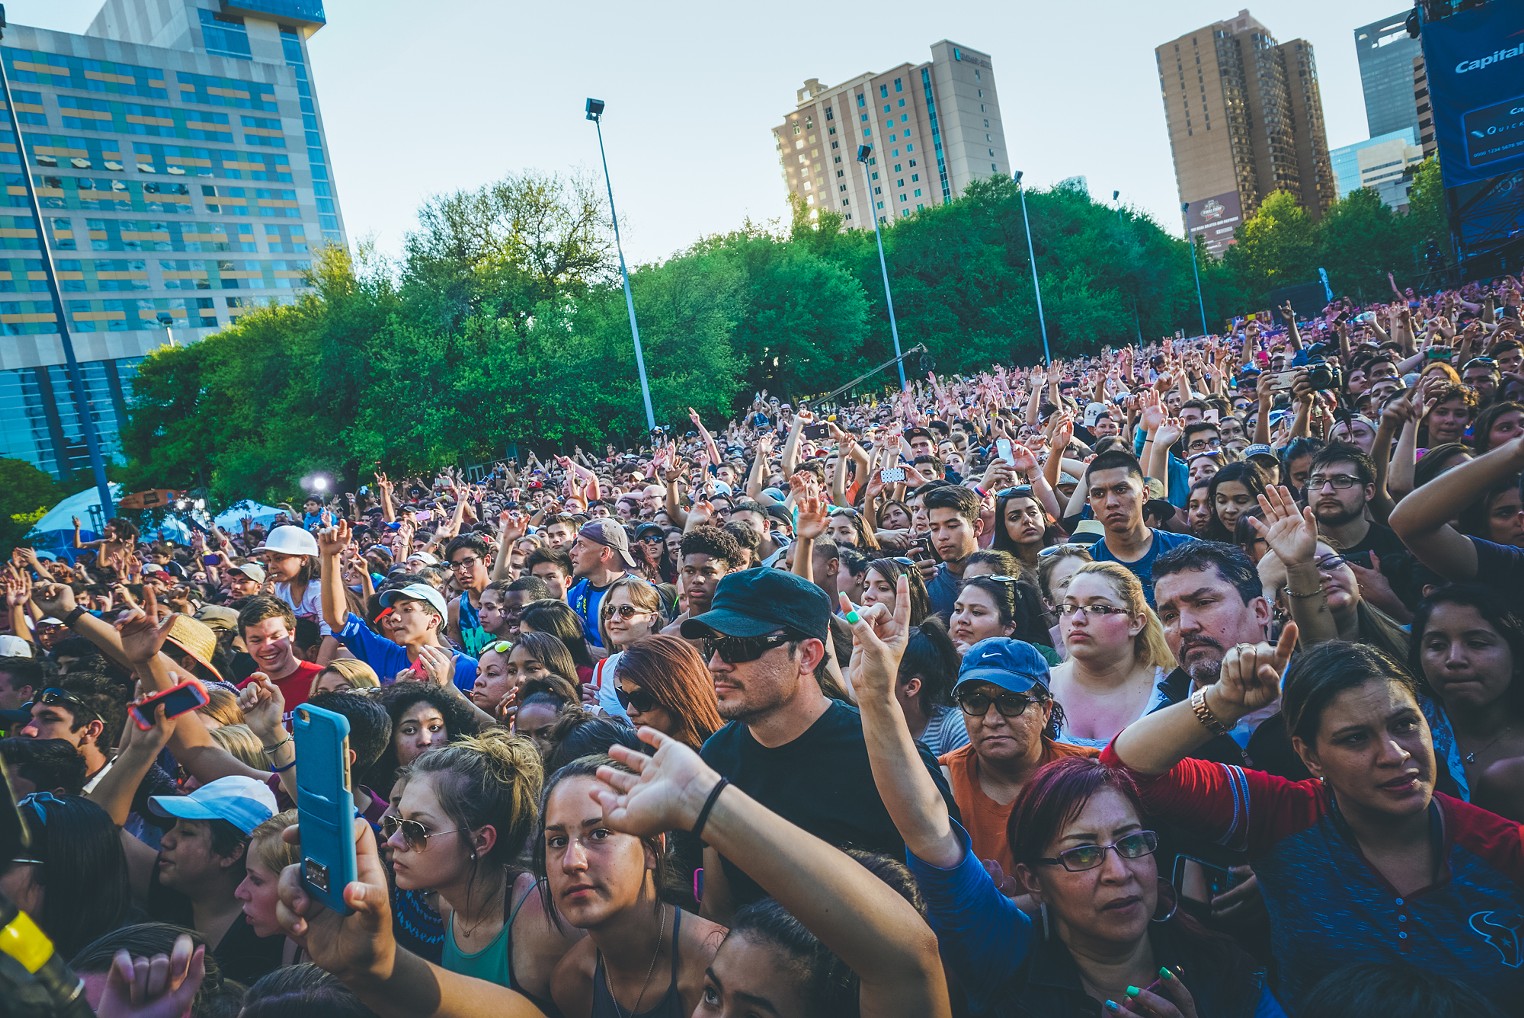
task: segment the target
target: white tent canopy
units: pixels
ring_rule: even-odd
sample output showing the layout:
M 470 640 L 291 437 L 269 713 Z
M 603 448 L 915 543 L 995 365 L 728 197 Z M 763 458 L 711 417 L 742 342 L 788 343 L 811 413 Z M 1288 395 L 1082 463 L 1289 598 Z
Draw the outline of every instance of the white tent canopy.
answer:
M 72 517 L 79 517 L 84 531 L 93 532 L 95 528 L 92 510 L 99 514 L 100 504 L 97 489 L 93 486 L 61 501 L 42 517 L 27 537 L 38 536 L 52 532 L 67 531 L 71 536 L 73 528 Z M 113 482 L 109 485 L 112 499 L 120 499 L 123 495 L 122 485 Z

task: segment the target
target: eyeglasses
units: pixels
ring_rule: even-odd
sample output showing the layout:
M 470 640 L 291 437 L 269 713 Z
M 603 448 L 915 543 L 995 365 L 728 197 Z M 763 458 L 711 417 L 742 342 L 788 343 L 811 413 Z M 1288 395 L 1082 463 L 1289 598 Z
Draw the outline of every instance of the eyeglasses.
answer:
M 754 637 L 716 636 L 703 640 L 706 658 L 718 655 L 725 663 L 734 665 L 754 661 L 769 651 L 790 642 L 794 638 L 786 633 L 778 633 L 765 636 Z
M 507 654 L 512 648 L 514 644 L 510 641 L 502 640 L 483 647 L 481 653 L 484 654 L 490 652 L 501 654 Z
M 419 851 L 426 849 L 429 838 L 454 833 L 460 833 L 463 829 L 430 832 L 421 822 L 405 819 L 391 815 L 384 815 L 381 824 L 384 839 L 391 839 L 400 829 L 405 844 L 410 850 Z
M 1033 497 L 1034 489 L 1033 485 L 1029 484 L 1023 484 L 1001 490 L 996 493 L 998 498 L 1021 497 L 1029 498 Z
M 1110 845 L 1083 845 L 1063 851 L 1053 858 L 1039 858 L 1038 862 L 1049 865 L 1059 865 L 1071 872 L 1080 872 L 1094 869 L 1102 865 L 1108 852 L 1114 849 L 1121 858 L 1128 859 L 1137 859 L 1153 854 L 1159 845 L 1157 832 L 1144 830 L 1127 835 Z
M 483 560 L 478 557 L 473 556 L 453 561 L 449 563 L 450 567 L 456 570 L 472 568 Z
M 637 689 L 632 692 L 626 690 L 620 685 L 616 683 L 614 689 L 615 694 L 620 706 L 628 710 L 632 709 L 637 713 L 647 713 L 661 706 L 655 696 L 645 689 Z
M 1187 451 L 1194 452 L 1220 448 L 1221 444 L 1221 438 L 1214 438 L 1212 439 L 1201 439 L 1193 440 L 1187 447 Z
M 1307 483 L 1309 491 L 1316 491 L 1322 488 L 1327 484 L 1331 484 L 1336 490 L 1345 490 L 1363 483 L 1360 477 L 1346 474 L 1330 475 L 1317 474 L 1309 476 Z
M 65 706 L 78 719 L 80 715 L 85 715 L 94 720 L 103 720 L 98 712 L 88 706 L 78 697 L 64 690 L 54 687 L 50 687 L 43 690 L 42 694 L 34 699 L 22 704 L 21 709 L 30 712 L 36 704 Z
M 1315 568 L 1321 573 L 1328 573 L 1338 569 L 1346 564 L 1348 560 L 1344 556 L 1333 555 L 1320 559 L 1315 562 Z
M 1065 602 L 1057 607 L 1057 613 L 1061 616 L 1081 615 L 1087 618 L 1092 617 L 1103 619 L 1115 615 L 1132 616 L 1132 612 L 1125 608 L 1098 603 L 1087 605 Z
M 970 691 L 957 695 L 956 700 L 964 715 L 980 718 L 984 717 L 992 704 L 1001 716 L 1008 718 L 1020 717 L 1035 701 L 1031 697 L 1011 692 L 1003 692 L 993 696 L 982 692 Z
M 645 615 L 652 614 L 652 612 L 627 604 L 615 606 L 610 606 L 608 610 L 611 615 L 616 614 L 622 619 L 627 620 L 632 618 L 637 615 Z

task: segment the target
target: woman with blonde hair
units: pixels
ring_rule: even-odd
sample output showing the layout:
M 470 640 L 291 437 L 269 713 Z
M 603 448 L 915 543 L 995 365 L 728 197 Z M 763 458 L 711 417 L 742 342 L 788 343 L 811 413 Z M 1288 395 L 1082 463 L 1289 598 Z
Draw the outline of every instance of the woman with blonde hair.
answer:
M 597 691 L 597 704 L 604 714 L 624 717 L 625 711 L 616 695 L 614 678 L 619 661 L 627 648 L 637 642 L 659 634 L 667 622 L 660 591 L 644 578 L 627 574 L 610 585 L 600 603 L 598 622 L 599 635 L 609 655 L 595 664 L 591 683 Z
M 379 678 L 374 670 L 366 663 L 354 658 L 335 658 L 314 678 L 308 698 L 314 697 L 323 692 L 340 692 L 357 689 L 375 688 L 380 686 Z
M 1052 670 L 1052 691 L 1055 699 L 1064 706 L 1065 719 L 1056 741 L 1099 748 L 1108 744 L 1123 728 L 1165 702 L 1158 686 L 1177 663 L 1167 644 L 1161 622 L 1146 601 L 1141 581 L 1129 570 L 1115 562 L 1091 562 L 1076 570 L 1057 608 L 1068 658 Z
M 299 861 L 298 846 L 284 841 L 283 834 L 286 828 L 297 824 L 297 810 L 291 809 L 274 815 L 253 829 L 245 853 L 245 876 L 234 892 L 234 898 L 242 903 L 243 916 L 258 937 L 267 937 L 284 933 L 276 918 L 278 881 L 282 869 Z M 283 949 L 281 966 L 290 966 L 301 960 L 301 952 L 295 941 L 287 938 Z

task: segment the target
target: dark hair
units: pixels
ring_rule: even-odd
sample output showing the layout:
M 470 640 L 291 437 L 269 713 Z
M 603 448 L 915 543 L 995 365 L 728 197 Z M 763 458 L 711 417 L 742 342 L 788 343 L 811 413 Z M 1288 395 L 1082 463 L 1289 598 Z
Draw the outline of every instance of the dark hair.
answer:
M 291 606 L 281 599 L 268 595 L 254 595 L 247 599 L 239 611 L 238 624 L 238 632 L 240 636 L 245 634 L 246 629 L 259 623 L 274 618 L 284 619 L 288 629 L 294 633 L 296 626 L 296 618 Z
M 1424 634 L 1436 608 L 1447 605 L 1470 607 L 1503 638 L 1509 649 L 1513 660 L 1513 671 L 1507 696 L 1511 711 L 1517 717 L 1524 717 L 1524 620 L 1504 599 L 1497 597 L 1497 589 L 1477 584 L 1453 584 L 1439 588 L 1422 601 L 1415 612 L 1410 629 L 1411 636 L 1408 659 L 1409 670 L 1417 679 L 1422 693 L 1436 700 L 1440 700 L 1428 681 L 1422 663 L 1422 645 Z
M 1332 442 L 1324 447 L 1315 454 L 1311 464 L 1311 470 L 1343 462 L 1349 462 L 1353 464 L 1362 485 L 1373 484 L 1376 472 L 1373 458 L 1355 445 L 1345 442 Z
M 1010 551 L 990 548 L 977 551 L 968 556 L 965 562 L 965 571 L 969 565 L 987 564 L 994 568 L 994 575 L 1003 575 L 1018 576 L 1022 575 L 1024 567 L 1019 558 Z
M 1292 439 L 1279 453 L 1281 471 L 1280 475 L 1282 480 L 1288 482 L 1291 475 L 1290 465 L 1293 460 L 1309 455 L 1314 456 L 1322 449 L 1324 444 L 1321 439 L 1305 436 Z
M 570 706 L 565 709 L 548 733 L 548 739 L 552 746 L 544 761 L 545 771 L 553 773 L 572 761 L 591 755 L 606 755 L 609 747 L 618 744 L 642 753 L 649 750 L 639 739 L 633 726 L 618 717 L 599 716 L 580 706 Z
M 1185 425 L 1180 442 L 1182 448 L 1188 449 L 1193 435 L 1203 431 L 1209 431 L 1220 434 L 1220 428 L 1216 422 L 1201 420 Z M 1208 409 L 1204 405 L 1200 408 L 1204 411 Z M 1182 404 L 1183 409 L 1190 404 Z
M 568 578 L 572 577 L 574 571 L 569 555 L 565 550 L 544 546 L 531 551 L 525 558 L 524 567 L 526 571 L 531 571 L 536 565 L 549 564 L 557 568 Z
M 1462 456 L 1470 458 L 1473 454 L 1471 447 L 1461 442 L 1450 442 L 1430 447 L 1414 467 L 1414 490 L 1428 483 L 1451 467 L 1455 466 Z
M 43 689 L 46 681 L 46 669 L 41 661 L 30 657 L 0 657 L 0 673 L 8 676 L 13 690 L 20 686 L 29 686 L 36 690 Z
M 116 825 L 104 809 L 84 796 L 32 796 L 18 809 L 33 837 L 27 855 L 42 862 L 33 872 L 33 879 L 45 892 L 40 912 L 34 918 L 64 956 L 71 955 L 127 919 L 132 905 L 127 860 Z
M 526 607 L 523 621 L 529 621 L 534 631 L 522 631 L 514 647 L 521 647 L 549 671 L 574 683 L 577 681 L 576 658 L 565 640 L 555 633 L 541 631 L 529 617 L 529 611 Z M 556 604 L 566 607 L 565 602 L 542 601 L 533 603 L 537 606 Z M 539 617 L 549 621 L 552 617 L 552 613 L 546 612 Z
M 445 722 L 448 742 L 453 742 L 477 732 L 479 724 L 475 711 L 458 696 L 448 693 L 433 683 L 417 681 L 404 681 L 381 687 L 378 692 L 360 695 L 376 697 L 390 717 L 394 734 L 403 716 L 418 703 L 425 702 L 438 711 Z M 395 738 L 389 738 L 383 752 L 369 769 L 364 780 L 379 796 L 387 797 L 395 780 L 398 765 Z
M 103 672 L 72 671 L 59 682 L 59 687 L 74 695 L 89 709 L 95 712 L 103 722 L 103 729 L 97 744 L 105 754 L 119 740 L 126 720 L 125 688 L 112 680 Z M 76 716 L 70 731 L 79 731 L 90 719 Z
M 906 647 L 898 668 L 897 679 L 902 685 L 912 678 L 921 679 L 921 688 L 916 698 L 924 715 L 931 717 L 936 708 L 950 705 L 950 692 L 956 679 L 960 663 L 960 656 L 947 631 L 946 626 L 937 615 L 924 618 L 920 625 L 911 629 Z
M 0 757 L 12 775 L 29 781 L 37 791 L 50 791 L 58 795 L 81 795 L 87 777 L 85 761 L 74 745 L 63 739 L 39 739 L 19 736 L 0 739 Z
M 1282 711 L 1289 734 L 1310 746 L 1315 745 L 1322 714 L 1338 695 L 1372 681 L 1395 682 L 1403 687 L 1417 700 L 1420 690 L 1418 681 L 1397 661 L 1379 649 L 1364 644 L 1339 641 L 1330 641 L 1315 646 L 1294 658 L 1283 680 Z
M 963 591 L 973 588 L 983 591 L 989 596 L 997 611 L 998 621 L 1001 626 L 1013 626 L 1013 632 L 1020 627 L 1020 611 L 1016 589 L 1016 583 L 997 580 L 990 576 L 980 576 L 965 580 L 962 586 Z
M 972 525 L 978 520 L 980 503 L 979 497 L 971 490 L 960 485 L 945 485 L 926 492 L 923 501 L 923 507 L 928 514 L 934 509 L 951 509 Z
M 719 526 L 706 524 L 692 529 L 683 536 L 680 543 L 680 558 L 692 554 L 704 554 L 713 559 L 723 560 L 732 569 L 740 567 L 744 560 L 744 552 L 732 533 Z
M 1230 544 L 1212 541 L 1189 541 L 1159 556 L 1154 563 L 1153 576 L 1155 590 L 1162 577 L 1182 572 L 1199 571 L 1215 571 L 1220 579 L 1234 587 L 1246 605 L 1263 596 L 1263 588 L 1254 564 L 1245 551 Z
M 1144 475 L 1139 460 L 1132 453 L 1122 450 L 1110 450 L 1096 456 L 1085 469 L 1084 481 L 1087 486 L 1094 473 L 1105 470 L 1118 469 L 1125 469 L 1129 477 L 1136 477 L 1140 483 L 1144 483 Z
M 348 739 L 350 747 L 355 753 L 354 767 L 363 770 L 374 764 L 386 750 L 392 735 L 392 720 L 386 709 L 377 698 L 369 694 L 348 690 L 321 693 L 308 699 L 306 703 L 341 714 L 350 722 Z
M 548 650 L 535 655 L 552 671 L 574 681 L 578 678 L 576 668 L 593 668 L 593 663 L 587 645 L 589 635 L 585 632 L 582 620 L 566 601 L 547 597 L 524 605 L 520 618 L 521 626 L 527 624 L 533 633 L 521 632 L 520 643 L 526 635 L 541 635 L 554 637 L 562 643 L 570 660 L 570 667 L 558 659 L 554 664 L 548 656 L 554 653 Z
M 688 641 L 675 636 L 656 635 L 634 643 L 623 651 L 613 672 L 604 676 L 604 682 L 618 682 L 625 677 L 654 697 L 667 712 L 676 726 L 671 736 L 696 751 L 722 724 L 712 678 L 702 654 Z
M 1217 516 L 1215 504 L 1216 495 L 1220 486 L 1226 483 L 1240 483 L 1253 498 L 1264 493 L 1268 485 L 1268 478 L 1258 466 L 1248 460 L 1225 465 L 1211 477 L 1208 483 L 1208 497 L 1211 508 L 1211 515 L 1208 522 L 1207 536 L 1210 541 L 1230 542 L 1233 536 Z
M 929 596 L 925 583 L 918 568 L 913 564 L 907 564 L 891 558 L 880 558 L 871 561 L 868 565 L 869 571 L 878 573 L 893 586 L 901 575 L 906 577 L 910 595 L 910 624 L 914 626 L 919 625 L 931 612 Z
M 548 599 L 552 597 L 552 593 L 549 587 L 541 578 L 533 576 L 525 576 L 509 581 L 497 581 L 490 585 L 488 589 L 496 589 L 505 592 L 524 592 L 529 595 L 526 599 L 526 603 L 537 600 Z
M 375 1018 L 374 1013 L 337 977 L 311 963 L 303 963 L 273 970 L 259 978 L 247 991 L 240 1018 Z
M 1316 983 L 1303 999 L 1297 1012 L 1298 1018 L 1503 1018 L 1503 1013 L 1487 997 L 1460 981 L 1436 972 L 1422 965 L 1392 962 L 1359 962 L 1331 971 Z
M 990 546 L 992 550 L 1018 554 L 1017 544 L 1010 538 L 1005 525 L 1006 512 L 1010 501 L 1018 497 L 1029 498 L 1034 502 L 1042 513 L 1044 528 L 1041 543 L 1043 547 L 1049 547 L 1060 542 L 1061 532 L 1055 521 L 1035 494 L 1024 496 L 1018 496 L 1013 494 L 997 495 L 994 516 L 994 532 Z
M 474 552 L 481 558 L 485 560 L 488 554 L 489 548 L 487 541 L 480 535 L 475 533 L 464 533 L 450 540 L 446 546 L 442 559 L 447 563 L 455 552 L 463 549 Z
M 191 1018 L 220 1018 L 225 1012 L 225 999 L 232 990 L 241 998 L 242 986 L 224 978 L 221 967 L 205 938 L 199 931 L 162 922 L 146 922 L 118 927 L 99 936 L 79 950 L 69 961 L 70 967 L 80 974 L 101 974 L 110 972 L 117 951 L 125 950 L 134 957 L 150 957 L 156 955 L 169 955 L 177 938 L 182 935 L 189 936 L 195 946 L 207 947 L 205 954 L 205 976 L 193 999 L 190 1010 Z

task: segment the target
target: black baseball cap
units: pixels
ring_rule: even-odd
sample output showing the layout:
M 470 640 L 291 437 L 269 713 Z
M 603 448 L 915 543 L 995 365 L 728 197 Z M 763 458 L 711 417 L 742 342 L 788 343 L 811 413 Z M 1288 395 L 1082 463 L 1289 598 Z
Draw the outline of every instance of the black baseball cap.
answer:
M 826 641 L 831 611 L 830 599 L 824 590 L 792 573 L 777 569 L 754 568 L 725 575 L 719 582 L 709 611 L 683 622 L 681 632 L 685 638 L 699 639 L 716 632 L 726 636 L 749 637 L 764 636 L 784 628 L 803 636 Z

